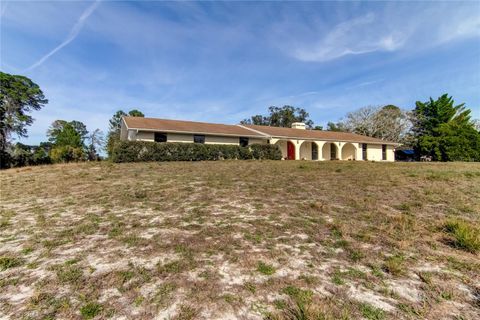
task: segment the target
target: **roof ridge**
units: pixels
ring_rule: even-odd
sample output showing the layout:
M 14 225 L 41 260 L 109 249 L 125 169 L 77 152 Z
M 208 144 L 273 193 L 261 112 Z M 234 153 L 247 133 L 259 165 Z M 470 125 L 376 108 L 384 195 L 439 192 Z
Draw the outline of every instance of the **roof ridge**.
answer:
M 234 126 L 238 126 L 238 124 L 228 124 L 222 123 L 206 122 L 200 121 L 186 120 L 170 119 L 164 118 L 144 117 L 124 116 L 122 117 L 125 118 L 139 118 L 155 120 L 168 121 L 186 122 L 193 123 L 205 124 L 212 125 L 217 125 Z
M 262 127 L 267 129 L 280 130 L 285 132 L 285 136 L 281 137 L 287 137 L 289 132 L 295 131 L 295 132 L 301 134 L 298 136 L 290 136 L 291 138 L 302 139 L 315 139 L 315 137 L 306 137 L 300 135 L 303 133 L 314 133 L 312 134 L 320 133 L 324 133 L 330 135 L 337 135 L 339 139 L 344 138 L 345 141 L 349 141 L 358 140 L 358 142 L 369 143 L 378 143 L 400 145 L 399 143 L 378 138 L 359 134 L 358 133 L 337 131 L 320 130 L 306 129 L 307 130 L 287 127 L 280 127 L 264 125 L 259 125 L 249 124 L 244 127 L 254 130 L 256 129 L 260 132 L 262 132 Z M 268 133 L 271 137 L 275 137 L 277 135 L 272 132 Z M 322 138 L 328 140 L 337 140 L 332 138 Z M 352 139 L 353 137 L 357 137 L 357 139 Z
M 256 133 L 258 133 L 265 136 L 266 137 L 270 137 L 272 136 L 268 134 L 254 129 L 252 128 L 247 127 L 241 124 L 237 124 L 237 126 L 238 126 L 245 129 L 252 131 Z

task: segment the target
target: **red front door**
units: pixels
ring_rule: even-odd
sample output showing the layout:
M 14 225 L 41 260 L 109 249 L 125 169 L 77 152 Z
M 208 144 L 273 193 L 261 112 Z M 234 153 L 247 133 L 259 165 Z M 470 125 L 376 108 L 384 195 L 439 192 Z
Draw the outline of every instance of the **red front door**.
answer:
M 288 141 L 287 144 L 287 159 L 290 160 L 295 160 L 295 148 L 292 142 Z

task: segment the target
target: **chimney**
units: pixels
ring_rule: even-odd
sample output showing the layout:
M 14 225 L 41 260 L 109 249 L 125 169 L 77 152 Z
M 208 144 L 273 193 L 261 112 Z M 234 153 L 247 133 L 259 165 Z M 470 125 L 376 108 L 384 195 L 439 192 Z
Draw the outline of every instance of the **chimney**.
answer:
M 306 127 L 305 123 L 299 122 L 294 122 L 293 124 L 292 122 L 291 128 L 296 129 L 300 129 L 305 130 L 306 128 Z

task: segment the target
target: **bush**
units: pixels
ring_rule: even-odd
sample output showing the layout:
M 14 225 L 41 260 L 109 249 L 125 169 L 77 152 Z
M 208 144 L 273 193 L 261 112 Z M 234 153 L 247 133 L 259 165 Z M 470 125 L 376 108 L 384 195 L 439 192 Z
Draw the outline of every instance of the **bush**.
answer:
M 9 168 L 12 166 L 12 158 L 10 154 L 9 153 L 2 150 L 0 150 L 0 169 L 4 169 Z
M 469 252 L 474 253 L 480 251 L 480 229 L 476 228 L 465 221 L 457 219 L 451 219 L 445 223 L 445 231 L 450 234 L 451 234 L 452 238 L 451 244 L 455 247 L 462 249 Z
M 55 147 L 50 151 L 50 156 L 52 161 L 57 163 L 60 162 L 68 162 L 84 160 L 85 156 L 84 151 L 82 148 L 74 147 L 67 145 L 63 146 Z
M 252 153 L 252 157 L 255 159 L 264 160 L 262 159 L 271 160 L 281 160 L 282 156 L 281 150 L 280 150 L 278 146 L 271 145 L 267 144 L 254 144 L 250 146 L 250 148 Z
M 248 147 L 242 147 L 234 145 L 215 145 L 187 143 L 163 143 L 139 141 L 120 141 L 114 145 L 111 158 L 112 162 L 130 162 L 153 161 L 197 161 L 214 160 L 237 159 L 245 160 L 248 159 L 266 159 L 277 160 L 281 159 L 281 153 L 277 146 L 273 145 L 252 145 Z
M 14 145 L 10 145 L 6 151 L 0 151 L 0 169 L 10 168 L 15 167 L 20 167 L 33 165 L 37 165 L 48 164 L 52 162 L 48 154 L 47 149 L 43 146 L 44 142 L 39 146 L 33 146 L 25 145 L 21 143 L 17 143 Z
M 102 310 L 102 305 L 99 304 L 95 302 L 90 302 L 84 305 L 80 308 L 80 312 L 81 316 L 85 319 L 91 319 L 98 315 Z

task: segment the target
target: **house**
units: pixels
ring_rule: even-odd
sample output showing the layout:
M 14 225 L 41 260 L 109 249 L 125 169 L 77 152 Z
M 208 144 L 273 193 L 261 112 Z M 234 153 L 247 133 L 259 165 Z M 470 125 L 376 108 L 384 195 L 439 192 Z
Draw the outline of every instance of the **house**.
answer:
M 304 123 L 293 123 L 291 128 L 276 127 L 253 125 L 232 125 L 197 122 L 125 116 L 122 120 L 121 127 L 121 139 L 133 141 L 177 142 L 188 143 L 223 144 L 246 146 L 253 144 L 275 144 L 279 146 L 285 160 L 358 160 L 395 161 L 394 149 L 399 144 L 374 138 L 351 133 L 315 130 L 307 130 Z

